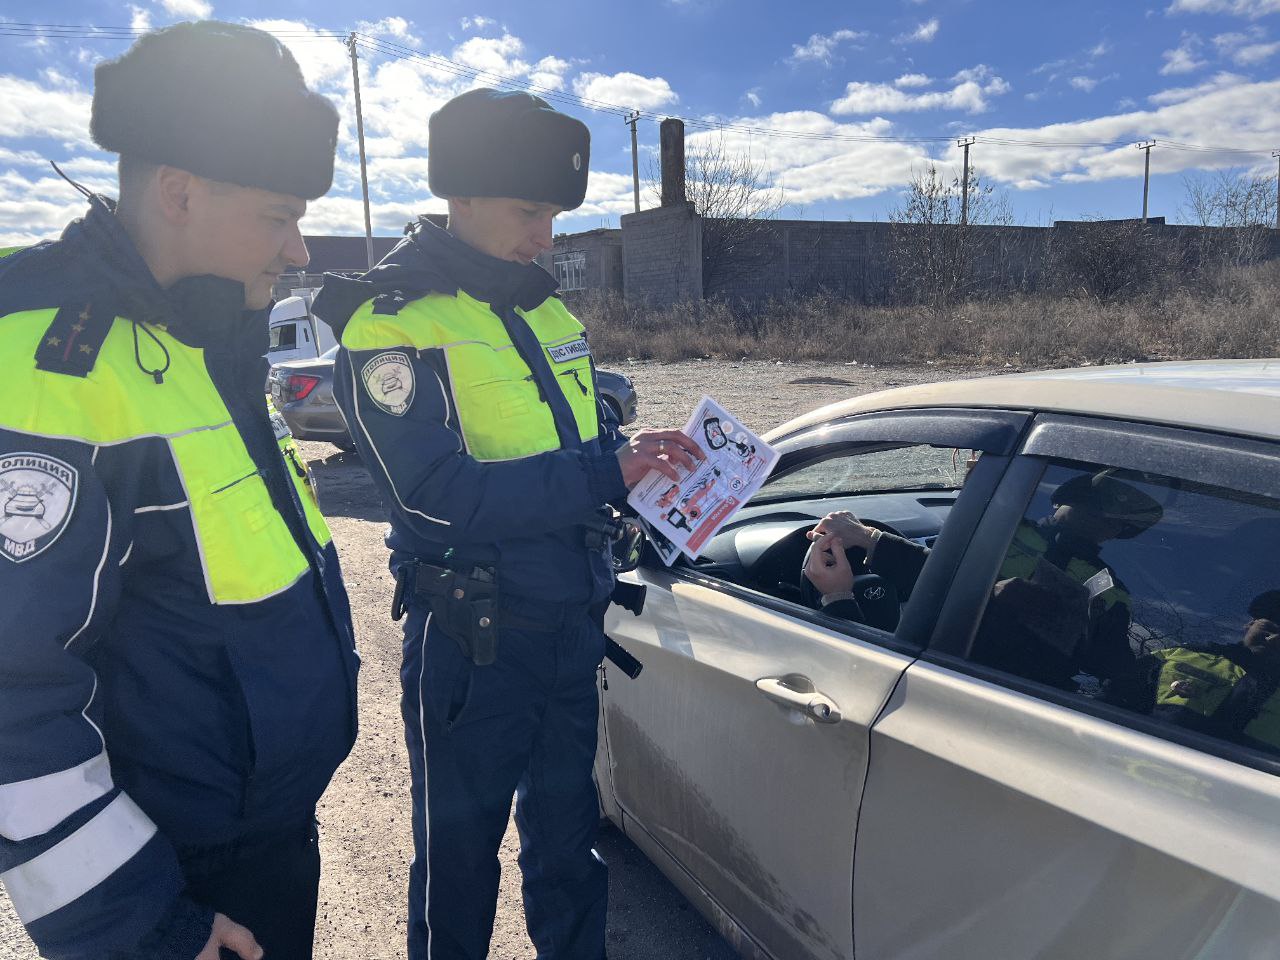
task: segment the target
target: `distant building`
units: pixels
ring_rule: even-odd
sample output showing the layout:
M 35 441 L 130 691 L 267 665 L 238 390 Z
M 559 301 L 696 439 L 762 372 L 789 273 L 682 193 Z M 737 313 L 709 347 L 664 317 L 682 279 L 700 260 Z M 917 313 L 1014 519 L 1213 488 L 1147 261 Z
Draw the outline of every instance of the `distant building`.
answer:
M 599 228 L 576 234 L 562 234 L 555 237 L 553 250 L 538 258 L 538 262 L 556 278 L 562 293 L 590 290 L 623 292 L 623 247 L 622 230 L 615 228 Z
M 353 276 L 363 273 L 369 268 L 365 236 L 316 236 L 303 236 L 311 259 L 305 271 L 285 273 L 281 276 L 273 290 L 275 299 L 280 300 L 291 295 L 295 289 L 319 288 L 323 283 L 323 274 L 330 273 Z M 378 263 L 404 236 L 373 236 L 373 262 Z M 444 214 L 427 214 L 424 218 L 443 228 L 447 219 Z

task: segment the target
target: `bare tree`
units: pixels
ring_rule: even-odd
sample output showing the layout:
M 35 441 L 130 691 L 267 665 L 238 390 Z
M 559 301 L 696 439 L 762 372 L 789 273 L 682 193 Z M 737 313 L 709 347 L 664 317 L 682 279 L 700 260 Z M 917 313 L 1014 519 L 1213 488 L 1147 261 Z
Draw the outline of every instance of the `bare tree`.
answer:
M 772 233 L 769 222 L 776 219 L 784 203 L 782 191 L 776 185 L 767 167 L 749 154 L 728 149 L 722 137 L 702 141 L 686 152 L 686 196 L 702 220 L 702 266 L 704 291 L 709 297 L 730 288 L 737 280 L 767 266 L 773 258 L 768 248 Z M 661 197 L 661 174 L 651 159 L 649 170 L 650 188 L 655 197 Z
M 1184 176 L 1185 200 L 1179 211 L 1182 217 L 1199 226 L 1225 229 L 1203 235 L 1200 252 L 1202 263 L 1217 262 L 1233 266 L 1250 265 L 1266 257 L 1271 245 L 1270 231 L 1276 221 L 1276 177 L 1259 175 L 1246 169 L 1218 170 L 1213 175 L 1201 174 Z
M 982 229 L 991 226 L 1009 226 L 1014 218 L 1007 198 L 973 168 L 969 172 L 968 222 L 962 223 L 964 185 L 960 176 L 947 179 L 932 162 L 925 169 L 913 171 L 902 204 L 889 212 L 889 221 L 894 225 L 890 235 L 889 261 L 895 280 L 897 298 L 944 308 L 980 289 L 1002 284 L 1003 250 L 997 232 Z

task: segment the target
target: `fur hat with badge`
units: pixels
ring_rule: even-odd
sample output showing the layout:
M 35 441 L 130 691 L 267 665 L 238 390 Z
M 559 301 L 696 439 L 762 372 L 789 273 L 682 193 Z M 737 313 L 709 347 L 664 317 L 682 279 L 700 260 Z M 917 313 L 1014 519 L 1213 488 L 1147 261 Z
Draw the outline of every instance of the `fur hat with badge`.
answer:
M 96 66 L 91 121 L 91 138 L 105 150 L 143 161 L 175 167 L 208 179 L 285 194 L 309 200 L 323 196 L 331 186 L 338 127 L 338 113 L 326 98 L 308 89 L 297 62 L 285 46 L 264 30 L 215 21 L 181 23 L 143 35 L 121 56 Z
M 567 210 L 575 209 L 584 201 L 588 176 L 590 139 L 588 128 L 581 121 L 555 110 L 545 100 L 524 92 L 508 92 L 484 88 L 469 91 L 447 102 L 429 118 L 428 181 L 432 193 L 441 197 L 502 197 L 555 205 Z

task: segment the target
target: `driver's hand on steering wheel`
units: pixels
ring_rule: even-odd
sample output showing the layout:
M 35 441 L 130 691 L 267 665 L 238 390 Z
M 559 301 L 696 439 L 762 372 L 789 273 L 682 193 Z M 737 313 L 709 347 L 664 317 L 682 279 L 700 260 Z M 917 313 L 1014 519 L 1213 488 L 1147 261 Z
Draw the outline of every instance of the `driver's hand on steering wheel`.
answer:
M 832 535 L 837 537 L 849 548 L 861 548 L 865 550 L 869 559 L 873 551 L 875 541 L 880 531 L 863 524 L 849 511 L 839 511 L 827 514 L 808 534 L 808 538 L 816 542 L 824 536 Z
M 832 534 L 818 536 L 810 550 L 803 572 L 821 595 L 846 594 L 852 591 L 854 580 L 854 574 L 845 552 L 845 545 L 840 537 Z

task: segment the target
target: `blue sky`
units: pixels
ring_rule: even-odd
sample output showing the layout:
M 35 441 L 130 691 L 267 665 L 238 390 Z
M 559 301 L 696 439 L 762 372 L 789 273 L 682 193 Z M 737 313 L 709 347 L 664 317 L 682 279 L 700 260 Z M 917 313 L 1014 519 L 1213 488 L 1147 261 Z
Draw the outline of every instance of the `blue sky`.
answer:
M 311 80 L 337 103 L 344 117 L 334 191 L 313 205 L 303 228 L 310 233 L 362 233 L 349 60 L 342 44 L 317 33 L 355 30 L 364 35 L 361 66 L 376 233 L 396 233 L 413 214 L 444 209 L 426 185 L 426 119 L 447 98 L 484 82 L 464 74 L 475 69 L 600 103 L 641 109 L 642 176 L 658 143 L 657 116 L 690 118 L 690 150 L 709 137 L 750 155 L 780 190 L 784 215 L 818 219 L 886 219 L 913 172 L 936 160 L 950 171 L 960 156 L 952 140 L 901 142 L 850 138 L 979 136 L 972 162 L 1008 197 L 1017 221 L 1032 224 L 1083 216 L 1133 217 L 1141 211 L 1142 154 L 1130 144 L 1153 137 L 1151 214 L 1178 219 L 1187 174 L 1240 167 L 1274 174 L 1270 150 L 1280 147 L 1280 0 L 1161 0 L 1150 5 L 1082 0 L 1065 5 L 983 0 L 890 0 L 877 4 L 717 0 L 558 0 L 553 4 L 438 0 L 430 4 L 358 4 L 288 0 L 269 5 L 228 0 L 137 0 L 133 3 L 7 0 L 0 18 L 0 245 L 54 235 L 83 205 L 46 165 L 52 158 L 92 188 L 114 193 L 112 159 L 94 148 L 86 132 L 93 63 L 126 49 L 127 39 L 60 38 L 12 25 L 26 23 L 145 28 L 205 15 L 281 30 Z M 573 102 L 563 107 L 589 123 L 593 136 L 592 178 L 585 207 L 558 222 L 563 231 L 611 225 L 632 208 L 629 135 L 619 110 L 591 110 Z M 1164 141 L 1216 148 L 1188 151 Z M 1261 151 L 1258 155 L 1223 152 L 1224 147 Z

